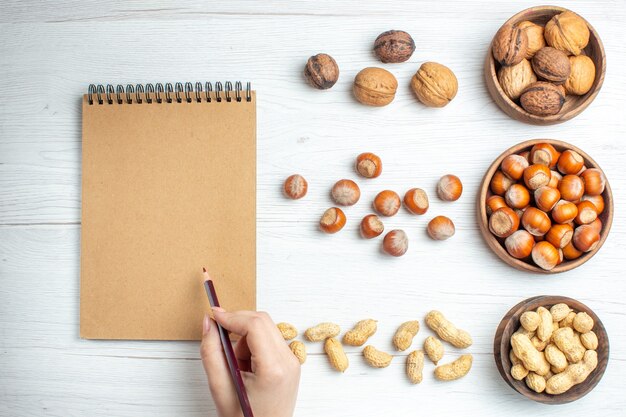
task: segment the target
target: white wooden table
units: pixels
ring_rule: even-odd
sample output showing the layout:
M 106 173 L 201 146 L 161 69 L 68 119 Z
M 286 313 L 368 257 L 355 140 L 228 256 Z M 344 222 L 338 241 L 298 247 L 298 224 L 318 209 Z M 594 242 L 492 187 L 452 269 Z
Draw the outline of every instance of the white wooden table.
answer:
M 271 2 L 63 1 L 40 2 L 32 0 L 1 2 L 0 19 L 0 416 L 202 416 L 215 414 L 200 362 L 197 343 L 86 341 L 78 338 L 81 135 L 80 98 L 88 84 L 212 80 L 251 80 L 258 93 L 258 305 L 278 321 L 287 320 L 302 328 L 323 320 L 334 320 L 346 328 L 363 317 L 378 318 L 380 329 L 371 342 L 388 350 L 394 326 L 436 307 L 474 334 L 474 368 L 465 379 L 448 384 L 435 382 L 428 364 L 422 385 L 409 385 L 404 375 L 404 357 L 399 355 L 388 369 L 375 370 L 365 366 L 358 349 L 349 349 L 350 367 L 343 376 L 331 370 L 319 345 L 308 344 L 310 358 L 304 366 L 296 416 L 414 415 L 500 415 L 618 416 L 626 410 L 626 309 L 624 280 L 626 153 L 624 21 L 626 4 L 617 0 L 569 2 L 562 3 L 585 16 L 601 34 L 609 61 L 605 84 L 596 101 L 577 118 L 563 125 L 539 128 L 511 120 L 491 100 L 483 83 L 482 64 L 490 39 L 505 19 L 536 1 L 364 1 Z M 613 187 L 617 215 L 605 247 L 590 262 L 572 272 L 550 278 L 514 271 L 489 251 L 479 235 L 474 213 L 475 195 L 487 165 L 508 146 L 535 137 L 560 138 L 583 148 L 602 165 Z M 493 334 L 502 315 L 519 300 L 538 294 L 558 294 L 581 299 L 601 317 L 611 338 L 610 362 L 603 380 L 591 394 L 574 404 L 553 407 L 532 403 L 512 391 L 498 375 L 492 355 Z M 402 212 L 387 222 L 387 228 L 404 227 L 411 239 L 409 254 L 397 260 L 379 254 L 377 242 L 357 238 L 357 219 L 369 211 L 367 202 L 383 187 L 403 191 L 415 185 L 427 189 L 433 198 L 429 215 L 417 218 Z M 371 52 L 373 40 L 382 30 L 405 29 L 414 36 L 418 48 L 409 63 L 384 66 L 395 73 L 401 86 L 393 104 L 376 110 L 357 104 L 351 96 L 351 82 L 358 69 L 379 64 Z M 350 222 L 341 234 L 326 237 L 315 229 L 320 214 L 330 203 L 327 190 L 336 179 L 355 176 L 351 166 L 354 156 L 363 151 L 379 152 L 385 162 L 384 175 L 375 181 L 362 181 L 362 203 L 346 211 Z M 455 100 L 445 109 L 428 109 L 416 102 L 407 85 L 412 73 L 427 59 L 444 63 L 456 72 L 461 87 Z M 304 84 L 301 72 L 307 57 L 322 51 L 336 57 L 342 77 L 332 91 L 318 92 Z M 462 177 L 466 190 L 458 203 L 444 204 L 433 195 L 436 179 L 447 172 Z M 425 235 L 425 222 L 434 214 L 446 214 L 455 220 L 458 233 L 446 243 L 431 242 Z M 306 176 L 311 184 L 308 198 L 297 202 L 286 201 L 279 192 L 282 179 L 296 171 Z M 420 343 L 430 331 L 423 329 L 415 340 Z

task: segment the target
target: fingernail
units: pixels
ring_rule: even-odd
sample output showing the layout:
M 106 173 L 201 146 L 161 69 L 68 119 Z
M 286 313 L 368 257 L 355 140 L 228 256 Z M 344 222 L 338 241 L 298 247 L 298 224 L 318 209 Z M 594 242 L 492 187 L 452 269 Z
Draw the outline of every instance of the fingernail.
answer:
M 212 310 L 216 312 L 225 312 L 225 310 L 223 308 L 219 307 L 212 307 Z
M 203 336 L 204 336 L 209 332 L 210 326 L 210 318 L 208 314 L 206 314 L 204 315 L 203 326 Z

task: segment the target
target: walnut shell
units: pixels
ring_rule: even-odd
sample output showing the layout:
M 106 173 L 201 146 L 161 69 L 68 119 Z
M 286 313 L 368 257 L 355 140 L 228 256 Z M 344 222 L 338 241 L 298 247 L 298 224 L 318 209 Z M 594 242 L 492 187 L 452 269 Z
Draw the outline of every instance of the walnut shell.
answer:
M 596 71 L 594 62 L 587 56 L 583 55 L 579 55 L 577 56 L 570 56 L 569 58 L 571 69 L 570 75 L 564 85 L 565 89 L 568 94 L 580 95 L 584 95 L 592 88 L 595 78 L 595 73 Z
M 569 77 L 571 70 L 569 59 L 565 53 L 552 47 L 544 47 L 536 53 L 532 60 L 532 67 L 538 77 L 557 84 L 563 84 Z
M 532 69 L 531 63 L 527 59 L 523 59 L 521 62 L 513 66 L 504 66 L 499 69 L 498 74 L 498 80 L 501 87 L 505 94 L 512 100 L 518 99 L 524 89 L 538 80 Z
M 397 81 L 393 74 L 381 68 L 373 67 L 369 67 L 360 71 L 355 78 L 353 88 L 353 92 L 357 100 L 363 104 L 374 106 L 384 106 L 393 101 L 398 85 Z
M 526 33 L 528 40 L 528 45 L 525 58 L 527 59 L 531 59 L 537 51 L 541 49 L 546 46 L 544 35 L 544 27 L 529 21 L 523 21 L 516 24 L 517 27 Z
M 565 101 L 565 96 L 562 87 L 548 82 L 543 82 L 539 81 L 528 86 L 522 93 L 520 97 L 520 102 L 523 108 L 529 113 L 540 116 L 546 116 L 558 114 Z
M 322 90 L 331 88 L 337 81 L 339 76 L 339 69 L 335 60 L 329 55 L 321 53 L 310 57 L 307 62 L 304 71 L 305 77 L 310 85 L 318 89 Z
M 458 90 L 458 82 L 454 73 L 447 67 L 441 64 L 433 62 L 427 62 L 422 64 L 411 80 L 411 87 L 419 100 L 425 105 L 431 107 L 444 107 L 455 97 Z
M 492 45 L 492 53 L 494 58 L 500 65 L 507 66 L 515 65 L 525 58 L 528 46 L 528 38 L 526 32 L 510 24 L 505 24 L 499 29 L 494 38 Z
M 381 33 L 376 39 L 374 45 L 374 51 L 378 58 L 384 63 L 398 63 L 406 61 L 411 57 L 415 49 L 415 43 L 411 36 L 406 32 L 399 30 L 392 30 Z
M 579 55 L 589 42 L 590 32 L 587 24 L 582 18 L 573 12 L 566 11 L 553 17 L 545 26 L 545 37 L 548 44 L 553 47 L 571 55 Z

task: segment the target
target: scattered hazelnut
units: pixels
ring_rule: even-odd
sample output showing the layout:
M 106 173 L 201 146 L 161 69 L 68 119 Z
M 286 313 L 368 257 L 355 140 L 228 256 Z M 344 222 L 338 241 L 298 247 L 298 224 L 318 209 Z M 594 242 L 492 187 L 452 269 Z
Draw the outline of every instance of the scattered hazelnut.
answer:
M 577 202 L 581 199 L 585 191 L 585 187 L 582 179 L 576 175 L 565 175 L 561 181 L 559 182 L 558 189 L 561 194 L 561 198 L 568 201 Z
M 381 68 L 369 67 L 360 71 L 356 76 L 354 81 L 353 90 L 356 99 L 363 104 L 373 106 L 385 106 L 393 101 L 398 85 L 397 81 L 393 74 Z
M 579 258 L 583 253 L 574 247 L 573 243 L 570 241 L 563 249 L 562 247 L 563 254 L 565 259 L 569 260 L 573 260 Z
M 550 181 L 551 176 L 549 168 L 547 166 L 539 164 L 534 164 L 525 169 L 523 176 L 524 182 L 529 189 L 534 191 L 543 186 L 547 186 Z
M 519 217 L 510 207 L 502 207 L 494 212 L 489 219 L 489 227 L 492 233 L 498 237 L 505 238 L 509 236 L 519 228 Z
M 283 188 L 284 194 L 288 197 L 292 199 L 299 199 L 305 196 L 307 192 L 308 188 L 308 183 L 303 176 L 295 174 L 290 176 L 285 180 Z
M 560 256 L 559 252 L 553 245 L 546 241 L 542 241 L 537 243 L 534 247 L 532 251 L 532 258 L 535 264 L 541 268 L 545 270 L 551 270 L 560 263 Z
M 589 29 L 585 21 L 579 16 L 573 12 L 569 11 L 565 11 L 553 17 L 546 25 L 544 31 L 546 40 L 549 45 L 570 55 L 579 55 L 588 44 L 590 35 Z
M 354 181 L 347 179 L 342 179 L 335 183 L 331 190 L 331 197 L 335 203 L 344 206 L 351 206 L 357 203 L 360 197 L 360 190 L 358 186 Z
M 596 207 L 591 201 L 581 201 L 577 206 L 578 213 L 574 220 L 576 224 L 580 225 L 593 223 L 597 219 L 598 215 Z
M 395 229 L 386 234 L 383 240 L 383 250 L 389 255 L 398 257 L 404 255 L 408 249 L 408 238 L 406 234 L 403 230 Z
M 574 203 L 564 200 L 560 200 L 554 207 L 551 212 L 551 216 L 555 223 L 564 224 L 574 220 L 578 213 L 577 207 Z
M 567 94 L 579 95 L 583 95 L 590 91 L 593 85 L 595 78 L 595 64 L 588 56 L 582 55 L 570 56 L 569 58 L 571 69 L 570 75 L 564 85 Z
M 523 259 L 529 257 L 535 244 L 535 241 L 533 236 L 525 230 L 516 231 L 505 239 L 505 246 L 509 254 L 515 258 L 519 259 Z
M 411 57 L 415 49 L 415 43 L 411 36 L 406 32 L 399 30 L 390 30 L 380 34 L 376 39 L 374 45 L 374 49 L 376 56 L 384 63 L 398 63 L 406 61 Z
M 504 158 L 501 164 L 501 169 L 504 174 L 511 179 L 516 181 L 522 178 L 524 170 L 530 165 L 527 159 L 520 155 L 509 155 Z
M 517 23 L 517 27 L 526 33 L 528 40 L 528 45 L 526 53 L 526 59 L 531 59 L 536 52 L 542 48 L 546 46 L 544 35 L 544 30 L 543 26 L 534 23 L 529 21 L 524 21 Z
M 505 200 L 502 196 L 496 195 L 491 195 L 486 201 L 486 211 L 488 216 L 489 216 L 498 209 L 502 207 L 507 207 Z
M 574 230 L 574 232 L 572 241 L 576 249 L 577 249 L 583 252 L 588 252 L 594 250 L 597 246 L 600 239 L 600 235 L 598 231 L 593 227 L 589 225 L 581 225 Z
M 534 198 L 536 206 L 541 210 L 548 212 L 553 209 L 556 204 L 561 198 L 560 192 L 555 188 L 548 186 L 542 186 L 535 190 L 534 194 Z
M 425 191 L 421 189 L 417 188 L 412 188 L 405 193 L 404 200 L 404 205 L 411 213 L 420 215 L 425 214 L 429 207 L 429 202 L 428 197 Z
M 494 58 L 500 65 L 507 66 L 515 65 L 522 61 L 526 56 L 528 45 L 528 38 L 526 32 L 509 24 L 505 24 L 499 29 L 494 38 L 492 46 L 492 53 Z
M 566 82 L 570 74 L 571 70 L 570 61 L 565 53 L 552 47 L 544 47 L 536 53 L 532 59 L 532 67 L 537 76 L 545 80 L 558 84 L 562 84 Z
M 546 213 L 534 207 L 528 207 L 524 212 L 521 219 L 522 226 L 531 234 L 534 236 L 543 236 L 549 231 L 551 227 L 551 223 L 550 219 Z
M 557 167 L 559 171 L 563 174 L 568 175 L 577 175 L 580 170 L 584 167 L 584 160 L 580 154 L 575 151 L 571 150 L 565 150 L 561 155 L 558 160 Z
M 596 208 L 596 211 L 598 215 L 602 213 L 603 212 L 605 207 L 604 198 L 600 195 L 591 196 L 589 195 L 582 195 L 584 196 L 580 199 L 583 201 L 589 201 L 593 203 Z
M 432 239 L 437 240 L 445 240 L 451 237 L 455 234 L 455 227 L 452 221 L 448 217 L 442 216 L 437 216 L 431 220 L 428 224 L 427 229 L 428 234 Z
M 361 234 L 364 238 L 369 239 L 375 238 L 381 234 L 384 230 L 384 226 L 378 215 L 371 214 L 364 217 L 361 222 L 360 228 Z
M 598 169 L 594 168 L 590 168 L 581 173 L 580 177 L 584 183 L 584 190 L 585 194 L 592 196 L 596 196 L 603 193 L 606 185 L 606 180 L 603 173 Z
M 520 97 L 520 102 L 525 111 L 535 115 L 542 116 L 556 115 L 560 111 L 565 101 L 565 96 L 562 90 L 558 87 L 551 83 L 538 81 L 538 82 L 532 84 L 523 91 Z
M 567 224 L 554 224 L 545 235 L 545 240 L 547 241 L 557 248 L 562 249 L 570 243 L 573 236 L 573 229 L 571 225 Z
M 332 234 L 339 231 L 345 226 L 346 222 L 346 218 L 344 212 L 340 209 L 336 207 L 333 207 L 326 210 L 323 214 L 320 220 L 320 229 L 326 233 Z
M 304 70 L 304 74 L 306 79 L 310 85 L 318 89 L 322 90 L 331 88 L 337 81 L 339 76 L 339 69 L 335 60 L 329 55 L 321 53 L 310 57 L 308 60 Z
M 356 169 L 358 173 L 362 176 L 366 178 L 375 178 L 379 176 L 382 172 L 382 163 L 380 158 L 376 155 L 372 153 L 366 152 L 368 153 L 362 153 L 357 157 L 356 164 Z
M 522 92 L 526 88 L 533 83 L 537 81 L 537 77 L 533 71 L 531 64 L 527 59 L 524 59 L 516 65 L 508 66 L 502 66 L 498 71 L 497 75 L 500 86 L 506 95 L 512 100 L 517 100 L 520 96 Z
M 538 164 L 545 165 L 551 168 L 551 169 L 557 166 L 558 161 L 560 154 L 551 144 L 545 143 L 539 143 L 534 145 L 531 149 L 530 154 L 530 162 L 533 164 Z
M 462 183 L 458 177 L 454 175 L 448 174 L 441 177 L 438 183 L 437 188 L 437 193 L 440 199 L 447 201 L 454 201 L 458 200 L 461 196 L 463 189 Z
M 458 82 L 456 77 L 452 71 L 447 67 L 441 64 L 433 62 L 427 62 L 422 64 L 411 80 L 411 88 L 416 95 L 420 102 L 429 107 L 444 107 L 456 96 L 458 89 Z
M 491 179 L 490 184 L 490 188 L 493 193 L 497 195 L 503 196 L 508 189 L 514 182 L 501 171 L 498 170 Z
M 520 184 L 514 184 L 505 192 L 505 200 L 508 206 L 515 209 L 523 209 L 529 205 L 530 201 L 530 194 L 528 190 L 524 185 Z
M 373 206 L 375 211 L 381 215 L 389 217 L 395 215 L 398 211 L 401 205 L 401 201 L 399 195 L 393 191 L 389 190 L 384 190 L 377 194 L 374 200 Z

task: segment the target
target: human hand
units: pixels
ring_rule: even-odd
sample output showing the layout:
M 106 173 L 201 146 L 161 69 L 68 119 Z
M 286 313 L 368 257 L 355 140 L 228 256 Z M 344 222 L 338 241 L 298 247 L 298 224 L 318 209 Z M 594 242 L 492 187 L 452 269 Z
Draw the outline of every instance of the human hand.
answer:
M 247 311 L 227 312 L 220 308 L 213 308 L 214 318 L 225 329 L 241 337 L 234 348 L 250 403 L 255 417 L 293 417 L 300 376 L 300 364 L 285 342 L 275 324 L 267 313 Z M 201 355 L 204 368 L 208 378 L 209 386 L 219 417 L 238 417 L 243 415 L 222 347 L 216 323 L 206 314 L 203 325 L 203 337 L 201 347 Z

